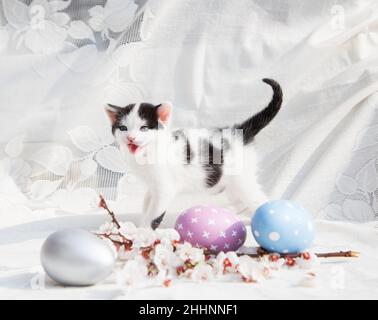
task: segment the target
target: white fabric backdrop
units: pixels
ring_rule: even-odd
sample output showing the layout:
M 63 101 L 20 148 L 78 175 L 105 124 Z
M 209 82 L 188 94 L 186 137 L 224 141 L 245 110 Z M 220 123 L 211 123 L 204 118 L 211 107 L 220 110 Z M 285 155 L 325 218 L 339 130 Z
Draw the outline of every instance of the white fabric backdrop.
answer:
M 378 201 L 377 157 L 378 151 L 378 2 L 374 0 L 127 0 L 0 0 L 0 297 L 5 298 L 214 298 L 377 298 L 376 249 Z M 257 144 L 262 160 L 261 181 L 272 198 L 291 198 L 300 202 L 319 218 L 343 220 L 335 222 L 318 219 L 315 249 L 328 251 L 352 249 L 361 251 L 361 259 L 338 262 L 328 260 L 317 269 L 319 284 L 313 288 L 297 286 L 302 273 L 294 271 L 262 284 L 226 283 L 195 284 L 178 282 L 170 288 L 153 288 L 137 290 L 126 296 L 115 284 L 113 279 L 91 288 L 74 289 L 62 288 L 48 282 L 44 291 L 37 282 L 42 276 L 39 258 L 40 245 L 47 235 L 56 230 L 69 227 L 95 228 L 107 218 L 101 210 L 95 210 L 98 192 L 104 193 L 117 213 L 140 213 L 142 188 L 130 173 L 115 147 L 102 108 L 104 102 L 127 103 L 137 100 L 171 100 L 174 104 L 174 122 L 176 126 L 194 127 L 222 125 L 246 118 L 266 104 L 272 92 L 260 80 L 264 77 L 276 78 L 282 85 L 285 96 L 283 108 L 271 125 L 258 136 Z M 201 201 L 200 197 L 185 195 L 172 210 L 175 214 L 182 207 Z M 228 205 L 221 196 L 207 201 Z M 126 215 L 120 219 L 137 219 L 135 215 Z M 359 225 L 349 222 L 369 222 Z M 250 239 L 248 244 L 257 245 Z
M 1 56 L 0 63 L 0 121 L 1 135 L 0 224 L 5 225 L 68 213 L 82 213 L 92 210 L 97 203 L 97 192 L 104 192 L 119 212 L 132 212 L 140 209 L 142 190 L 129 172 L 113 143 L 102 108 L 104 102 L 123 103 L 144 100 L 156 102 L 170 99 L 174 104 L 174 125 L 190 127 L 222 125 L 246 118 L 266 104 L 271 94 L 270 89 L 260 81 L 264 77 L 276 78 L 282 85 L 285 96 L 283 109 L 274 121 L 256 140 L 263 161 L 261 180 L 271 198 L 285 197 L 299 201 L 315 215 L 327 218 L 360 221 L 375 220 L 378 210 L 378 180 L 377 176 L 378 128 L 377 99 L 378 77 L 378 8 L 375 0 L 334 0 L 311 1 L 295 0 L 179 1 L 159 0 L 143 1 L 103 0 L 89 1 L 3 0 L 0 17 Z M 191 197 L 184 204 L 201 201 Z

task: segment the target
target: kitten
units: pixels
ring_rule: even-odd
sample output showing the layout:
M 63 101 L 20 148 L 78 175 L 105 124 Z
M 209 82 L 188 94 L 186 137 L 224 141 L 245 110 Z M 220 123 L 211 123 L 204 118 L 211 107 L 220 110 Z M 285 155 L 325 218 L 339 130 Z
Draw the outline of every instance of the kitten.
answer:
M 189 190 L 203 191 L 207 190 L 216 193 L 225 192 L 230 199 L 237 202 L 250 213 L 268 200 L 257 180 L 256 175 L 258 165 L 254 150 L 253 141 L 255 136 L 276 116 L 282 104 L 282 91 L 278 83 L 270 79 L 262 79 L 273 88 L 273 98 L 267 107 L 243 122 L 228 128 L 216 129 L 205 131 L 172 130 L 170 124 L 172 109 L 171 103 L 164 103 L 157 105 L 146 103 L 130 104 L 124 107 L 109 105 L 104 108 L 111 122 L 113 133 L 128 164 L 132 171 L 144 181 L 148 188 L 144 201 L 143 208 L 142 226 L 156 229 L 162 221 L 170 202 L 174 200 L 177 193 Z

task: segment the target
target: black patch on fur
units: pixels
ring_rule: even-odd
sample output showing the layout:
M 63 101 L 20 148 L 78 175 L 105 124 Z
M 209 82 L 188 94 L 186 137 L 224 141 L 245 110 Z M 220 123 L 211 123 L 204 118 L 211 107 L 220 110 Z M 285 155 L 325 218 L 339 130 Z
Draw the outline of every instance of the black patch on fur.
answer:
M 154 230 L 158 228 L 162 222 L 166 213 L 165 211 L 164 213 L 155 219 L 151 222 L 151 228 Z
M 223 170 L 222 171 L 222 166 L 218 165 L 204 165 L 204 169 L 205 169 L 207 175 L 206 180 L 206 186 L 209 188 L 211 188 L 215 186 L 220 180 L 222 176 Z
M 227 128 L 219 128 L 214 130 L 212 135 L 210 135 L 210 142 L 214 142 L 215 139 L 217 141 L 216 145 L 220 143 L 221 149 L 216 148 L 210 145 L 210 149 L 212 147 L 215 149 L 214 158 L 223 165 L 224 163 L 224 154 L 228 151 L 229 151 L 231 147 L 230 142 L 228 139 L 223 136 L 223 130 L 230 129 L 226 127 Z M 217 160 L 221 159 L 220 160 L 220 161 Z
M 222 165 L 224 162 L 224 154 L 228 151 L 230 150 L 230 143 L 228 139 L 223 138 L 223 137 L 222 135 L 221 146 L 221 153 Z
M 183 140 L 185 144 L 184 155 L 184 160 L 186 164 L 190 164 L 191 163 L 193 159 L 195 154 L 192 148 L 191 147 L 190 142 L 183 130 L 177 130 L 172 133 L 172 134 L 175 140 L 177 141 L 181 139 Z
M 123 118 L 129 114 L 133 109 L 135 106 L 135 104 L 130 104 L 124 107 L 119 107 L 109 104 L 107 104 L 111 107 L 118 110 L 117 114 L 116 115 L 116 121 L 113 123 L 112 128 L 112 133 L 114 134 L 116 129 L 119 128 L 121 122 Z
M 234 129 L 239 129 L 243 130 L 243 143 L 246 145 L 253 141 L 253 139 L 264 127 L 268 125 L 271 120 L 275 117 L 280 109 L 282 104 L 283 96 L 281 88 L 279 84 L 275 81 L 271 79 L 263 79 L 263 81 L 271 86 L 273 90 L 273 96 L 271 101 L 267 107 L 242 123 L 234 126 Z
M 223 172 L 223 151 L 215 147 L 211 142 L 206 140 L 202 140 L 201 143 L 202 152 L 201 153 L 201 158 L 209 160 L 207 162 L 203 161 L 202 165 L 206 173 L 206 186 L 210 188 L 215 186 L 220 180 L 222 176 Z
M 145 119 L 147 127 L 150 129 L 158 129 L 160 128 L 158 120 L 157 107 L 159 107 L 148 103 L 142 103 L 139 108 L 138 113 L 141 119 Z

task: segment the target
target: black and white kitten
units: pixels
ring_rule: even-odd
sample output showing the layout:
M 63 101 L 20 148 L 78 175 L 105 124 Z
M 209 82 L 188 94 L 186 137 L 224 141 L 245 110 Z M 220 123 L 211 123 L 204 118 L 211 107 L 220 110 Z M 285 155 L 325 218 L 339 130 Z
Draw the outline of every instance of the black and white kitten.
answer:
M 122 107 L 108 104 L 105 109 L 110 119 L 113 133 L 128 164 L 134 173 L 146 183 L 148 190 L 144 200 L 142 226 L 155 228 L 159 226 L 171 201 L 175 199 L 177 193 L 188 190 L 220 192 L 225 192 L 231 200 L 239 203 L 242 208 L 247 208 L 250 215 L 258 206 L 268 200 L 257 180 L 256 174 L 258 166 L 253 144 L 254 137 L 274 118 L 280 109 L 282 102 L 282 91 L 278 83 L 270 79 L 262 79 L 271 86 L 274 92 L 272 100 L 267 107 L 240 124 L 227 128 L 204 130 L 172 130 L 170 126 L 172 107 L 170 103 L 163 103 L 155 106 L 149 103 L 135 103 Z

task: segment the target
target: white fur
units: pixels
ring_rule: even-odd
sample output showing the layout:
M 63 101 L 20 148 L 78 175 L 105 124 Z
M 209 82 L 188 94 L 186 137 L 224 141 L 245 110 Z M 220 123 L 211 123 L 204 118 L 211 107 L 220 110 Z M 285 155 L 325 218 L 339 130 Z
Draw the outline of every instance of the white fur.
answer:
M 240 137 L 234 136 L 231 144 L 231 148 L 224 156 L 223 174 L 218 184 L 211 188 L 206 187 L 206 174 L 199 158 L 199 137 L 203 137 L 207 133 L 191 134 L 187 136 L 195 155 L 192 163 L 188 165 L 182 161 L 186 143 L 181 139 L 175 140 L 172 136 L 169 124 L 165 124 L 164 129 L 141 132 L 139 128 L 145 124 L 144 120 L 138 117 L 138 104 L 124 120 L 122 124 L 127 126 L 128 132 L 115 131 L 115 136 L 121 151 L 134 174 L 143 180 L 148 188 L 144 201 L 143 210 L 142 226 L 149 227 L 152 221 L 167 211 L 170 204 L 175 198 L 178 193 L 194 190 L 201 192 L 210 192 L 214 193 L 225 192 L 232 202 L 238 202 L 240 211 L 244 210 L 250 215 L 256 208 L 267 200 L 265 195 L 257 180 L 258 162 L 254 150 L 253 144 L 244 147 Z M 127 137 L 130 135 L 134 136 L 136 143 L 142 147 L 134 155 L 129 151 L 127 145 Z

